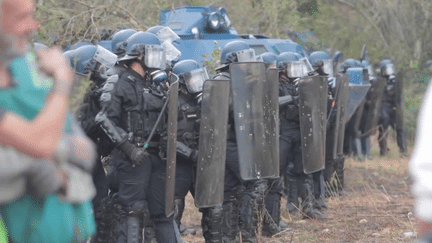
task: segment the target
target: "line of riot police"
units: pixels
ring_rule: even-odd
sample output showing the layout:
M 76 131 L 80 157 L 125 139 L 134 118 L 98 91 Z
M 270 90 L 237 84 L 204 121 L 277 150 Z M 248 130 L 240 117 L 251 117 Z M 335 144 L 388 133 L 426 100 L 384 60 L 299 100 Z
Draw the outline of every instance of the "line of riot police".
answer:
M 381 106 L 385 115 L 381 116 L 379 134 L 381 153 L 386 154 L 387 126 L 397 127 L 400 152 L 406 153 L 403 131 L 402 97 L 394 93 L 401 92 L 401 80 L 395 81 L 394 65 L 388 60 L 381 63 L 381 77 L 376 79 L 367 60 L 357 61 L 349 59 L 340 64 L 341 52 L 331 57 L 325 52 L 315 52 L 306 57 L 301 53 L 292 52 L 255 54 L 255 50 L 241 40 L 235 40 L 222 47 L 221 63 L 212 79 L 202 66 L 194 60 L 178 61 L 181 54 L 172 44 L 181 41 L 169 27 L 155 26 L 144 32 L 127 29 L 119 31 L 112 37 L 111 46 L 87 45 L 65 52 L 76 72 L 94 81 L 76 115 L 87 134 L 97 144 L 100 157 L 93 178 L 98 192 L 93 201 L 98 230 L 91 242 L 182 242 L 180 234 L 195 233 L 193 229 L 186 229 L 181 223 L 187 192 L 191 193 L 202 215 L 203 237 L 209 242 L 256 242 L 258 229 L 261 224 L 263 236 L 272 236 L 290 230 L 280 217 L 282 195 L 287 197 L 287 210 L 291 213 L 301 213 L 305 219 L 325 220 L 326 197 L 342 190 L 344 181 L 344 154 L 354 149 L 359 157 L 369 156 L 368 138 L 377 130 Z M 381 98 L 384 90 L 387 98 Z

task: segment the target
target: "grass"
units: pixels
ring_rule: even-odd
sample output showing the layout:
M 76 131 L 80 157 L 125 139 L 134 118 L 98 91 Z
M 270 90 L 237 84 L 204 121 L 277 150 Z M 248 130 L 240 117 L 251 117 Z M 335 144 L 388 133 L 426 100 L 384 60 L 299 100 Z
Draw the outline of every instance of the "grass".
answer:
M 346 158 L 345 182 L 346 186 L 342 196 L 329 198 L 328 203 L 329 208 L 326 212 L 328 219 L 322 222 L 313 220 L 302 220 L 301 216 L 289 214 L 285 208 L 286 200 L 282 198 L 282 219 L 293 229 L 293 233 L 286 233 L 274 238 L 260 237 L 260 242 L 278 243 L 287 242 L 333 242 L 346 243 L 351 242 L 355 243 L 366 242 L 411 242 L 415 239 L 404 237 L 404 232 L 416 232 L 416 221 L 413 215 L 414 198 L 410 191 L 411 182 L 408 170 L 409 158 L 404 158 L 400 156 L 394 139 L 389 138 L 389 146 L 390 150 L 388 156 L 384 158 L 379 158 L 379 149 L 376 137 L 373 137 L 371 146 L 373 159 L 361 162 L 353 158 Z M 201 214 L 194 206 L 192 197 L 187 195 L 186 207 L 182 222 L 186 227 L 195 227 L 197 235 L 183 237 L 185 243 L 193 243 L 204 242 L 200 225 Z

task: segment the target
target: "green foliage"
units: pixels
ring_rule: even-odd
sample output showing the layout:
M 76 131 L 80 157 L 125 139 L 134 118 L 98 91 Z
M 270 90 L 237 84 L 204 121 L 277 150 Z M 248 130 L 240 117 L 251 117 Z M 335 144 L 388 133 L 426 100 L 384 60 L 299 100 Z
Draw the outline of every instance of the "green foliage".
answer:
M 218 43 L 219 42 L 215 41 L 216 48 L 210 54 L 206 54 L 204 55 L 203 66 L 205 66 L 210 74 L 214 74 L 216 73 L 215 69 L 221 65 L 220 60 L 221 48 Z
M 88 78 L 79 78 L 81 79 L 77 79 L 75 83 L 76 84 L 75 87 L 74 91 L 72 94 L 70 101 L 70 102 L 71 109 L 74 113 L 80 104 L 82 102 L 85 95 L 92 85 L 94 83 Z

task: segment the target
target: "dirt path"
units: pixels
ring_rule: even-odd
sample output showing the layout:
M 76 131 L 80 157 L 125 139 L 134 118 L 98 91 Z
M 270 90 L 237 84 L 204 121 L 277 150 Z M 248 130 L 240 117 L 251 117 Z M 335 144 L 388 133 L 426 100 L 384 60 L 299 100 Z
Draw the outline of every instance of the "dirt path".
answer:
M 311 220 L 304 220 L 298 215 L 292 216 L 285 210 L 286 200 L 282 200 L 282 219 L 293 229 L 293 233 L 285 233 L 277 237 L 260 239 L 260 242 L 338 242 L 342 243 L 349 242 L 412 242 L 416 237 L 408 237 L 404 235 L 415 231 L 415 220 L 413 214 L 414 199 L 410 191 L 411 183 L 408 170 L 409 158 L 403 158 L 398 155 L 396 146 L 393 141 L 390 145 L 390 155 L 383 159 L 378 156 L 378 147 L 376 143 L 372 143 L 372 160 L 361 162 L 349 157 L 346 162 L 346 187 L 343 196 L 329 198 L 327 215 L 328 219 L 322 222 Z M 201 213 L 193 206 L 193 198 L 188 194 L 187 205 L 182 223 L 189 227 L 196 227 L 197 235 L 184 237 L 184 241 L 191 243 L 204 242 L 200 226 Z

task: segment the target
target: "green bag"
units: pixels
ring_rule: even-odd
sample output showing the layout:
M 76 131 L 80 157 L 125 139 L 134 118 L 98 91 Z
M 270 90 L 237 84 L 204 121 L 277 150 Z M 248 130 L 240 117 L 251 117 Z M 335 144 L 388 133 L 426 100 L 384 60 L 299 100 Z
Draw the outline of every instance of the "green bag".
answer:
M 8 237 L 7 232 L 2 220 L 1 215 L 0 216 L 0 243 L 8 243 Z
M 0 212 L 6 225 L 11 240 L 15 242 L 44 242 L 48 243 L 75 242 L 86 242 L 88 238 L 94 234 L 96 230 L 94 224 L 91 202 L 87 201 L 77 204 L 63 203 L 56 195 L 52 194 L 44 198 L 42 202 L 34 199 L 28 195 L 24 195 L 20 199 L 8 204 L 0 206 Z

